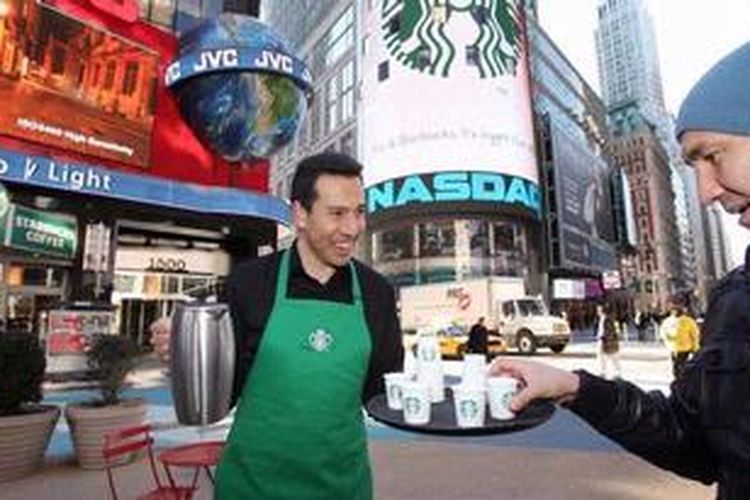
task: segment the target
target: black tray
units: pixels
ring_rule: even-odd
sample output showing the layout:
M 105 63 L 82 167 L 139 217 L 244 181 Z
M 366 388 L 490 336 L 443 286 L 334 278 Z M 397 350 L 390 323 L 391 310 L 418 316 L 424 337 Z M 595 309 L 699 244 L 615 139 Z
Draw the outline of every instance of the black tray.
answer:
M 458 427 L 455 418 L 453 396 L 451 391 L 446 391 L 445 399 L 441 402 L 432 404 L 430 422 L 424 425 L 415 425 L 406 423 L 403 418 L 403 411 L 388 408 L 385 394 L 379 394 L 370 399 L 366 405 L 366 410 L 372 418 L 389 426 L 412 432 L 431 434 L 454 435 L 483 435 L 515 432 L 534 427 L 546 422 L 553 414 L 556 406 L 549 400 L 538 400 L 531 403 L 512 419 L 504 420 L 498 420 L 491 417 L 489 407 L 486 408 L 485 423 L 483 427 L 469 428 Z

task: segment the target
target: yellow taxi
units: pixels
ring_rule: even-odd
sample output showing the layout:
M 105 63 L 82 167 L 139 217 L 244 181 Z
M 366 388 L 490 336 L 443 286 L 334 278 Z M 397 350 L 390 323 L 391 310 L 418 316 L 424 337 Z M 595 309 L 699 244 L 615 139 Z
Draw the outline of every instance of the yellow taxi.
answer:
M 468 330 L 461 326 L 451 325 L 445 328 L 438 329 L 436 333 L 438 337 L 440 346 L 441 354 L 444 359 L 459 359 L 463 358 L 468 340 Z M 491 332 L 488 336 L 488 354 L 495 355 L 507 351 L 507 345 L 500 336 Z M 416 347 L 418 336 L 415 332 L 404 332 L 403 339 L 404 348 L 414 351 Z

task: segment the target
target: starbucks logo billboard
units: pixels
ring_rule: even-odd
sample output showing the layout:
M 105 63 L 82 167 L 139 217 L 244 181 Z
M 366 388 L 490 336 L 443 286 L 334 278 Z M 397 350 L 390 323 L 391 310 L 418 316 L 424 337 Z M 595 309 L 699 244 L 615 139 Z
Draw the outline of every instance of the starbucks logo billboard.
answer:
M 528 52 L 525 42 L 521 2 L 516 0 L 384 0 L 366 7 L 363 15 L 364 53 L 362 58 L 361 141 L 367 186 L 410 175 L 455 171 L 496 173 L 518 177 L 539 186 L 534 149 L 528 67 Z
M 463 59 L 471 63 L 479 77 L 495 77 L 507 74 L 515 74 L 520 52 L 520 27 L 518 9 L 514 3 L 505 1 L 445 0 L 436 2 L 400 0 L 396 1 L 384 1 L 382 5 L 383 37 L 389 52 L 402 65 L 420 72 L 449 78 L 452 69 L 462 64 Z M 467 24 L 476 28 L 473 40 L 463 40 L 457 30 Z

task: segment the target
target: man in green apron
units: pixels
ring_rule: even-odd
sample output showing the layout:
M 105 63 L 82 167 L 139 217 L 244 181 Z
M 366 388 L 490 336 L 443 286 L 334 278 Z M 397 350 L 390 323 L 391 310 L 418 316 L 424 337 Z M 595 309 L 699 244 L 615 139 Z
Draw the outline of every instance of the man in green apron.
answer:
M 238 403 L 234 421 L 217 473 L 216 497 L 222 499 L 372 499 L 372 483 L 361 404 L 383 389 L 382 374 L 401 369 L 403 353 L 393 291 L 384 278 L 352 257 L 357 239 L 365 227 L 365 201 L 361 174 L 362 166 L 350 157 L 332 152 L 306 158 L 299 164 L 292 183 L 291 200 L 297 239 L 289 250 L 247 262 L 234 269 L 228 285 L 228 298 L 234 321 L 237 352 L 234 393 Z

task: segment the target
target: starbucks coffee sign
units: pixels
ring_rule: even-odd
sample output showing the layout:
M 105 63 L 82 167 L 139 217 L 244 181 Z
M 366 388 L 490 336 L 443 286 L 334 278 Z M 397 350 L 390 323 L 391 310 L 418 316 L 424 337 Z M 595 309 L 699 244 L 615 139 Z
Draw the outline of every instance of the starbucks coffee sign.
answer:
M 7 191 L 0 184 L 0 242 L 6 246 L 20 249 L 35 253 L 50 255 L 70 259 L 75 257 L 77 245 L 77 222 L 75 217 L 63 214 L 42 211 L 10 203 Z
M 41 211 L 17 205 L 12 205 L 12 219 L 6 239 L 6 244 L 11 247 L 18 248 L 37 253 L 48 254 L 70 259 L 75 257 L 77 242 L 77 226 L 75 217 L 61 214 Z

